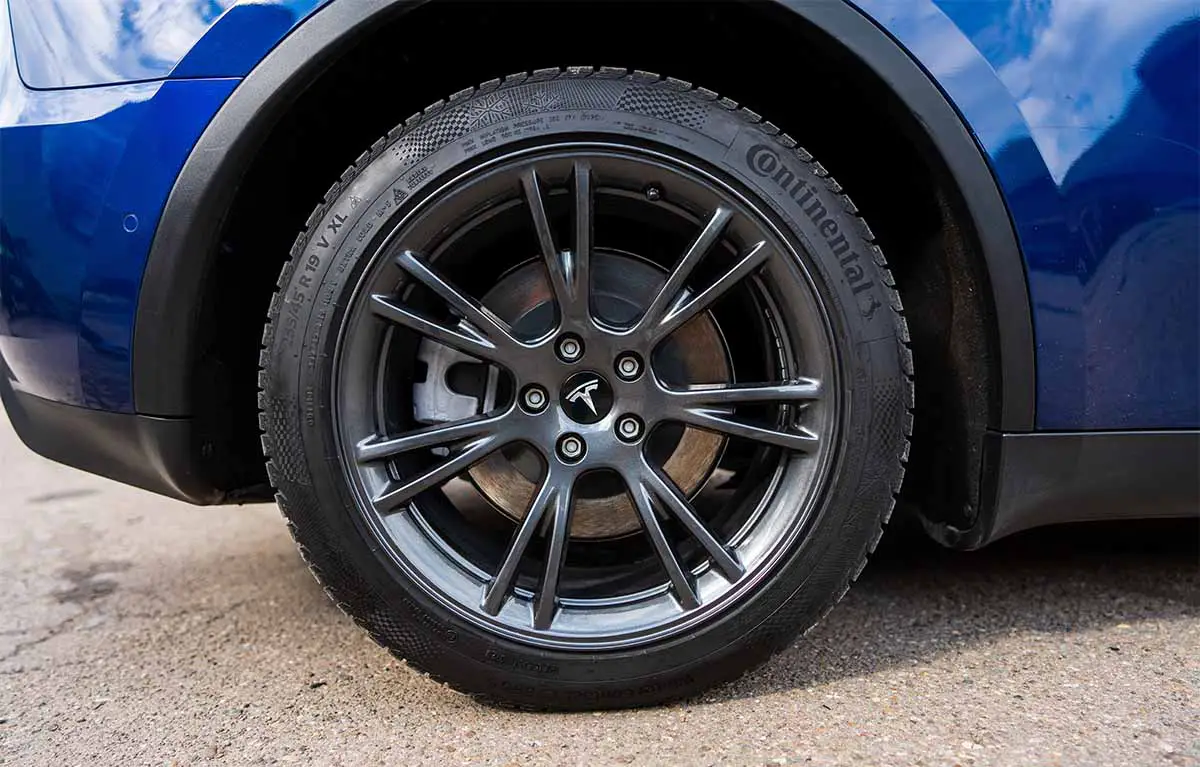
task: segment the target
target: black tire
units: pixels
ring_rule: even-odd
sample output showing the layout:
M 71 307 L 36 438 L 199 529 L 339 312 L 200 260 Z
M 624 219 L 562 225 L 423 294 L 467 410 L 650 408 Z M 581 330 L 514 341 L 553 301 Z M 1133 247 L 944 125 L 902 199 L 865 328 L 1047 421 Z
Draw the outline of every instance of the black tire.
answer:
M 839 600 L 864 566 L 882 533 L 902 481 L 912 423 L 913 383 L 907 329 L 891 275 L 869 229 L 839 185 L 796 142 L 759 116 L 710 92 L 679 81 L 615 70 L 569 69 L 514 76 L 456 94 L 414 116 L 379 141 L 334 183 L 292 249 L 271 302 L 261 358 L 261 425 L 269 475 L 300 551 L 334 602 L 391 653 L 461 691 L 519 707 L 570 709 L 642 706 L 687 696 L 734 678 L 767 659 L 812 625 Z M 377 249 L 377 236 L 401 207 L 447 177 L 501 151 L 553 137 L 586 135 L 664 147 L 724 174 L 772 213 L 803 248 L 804 265 L 823 297 L 833 330 L 834 352 L 843 370 L 841 425 L 830 475 L 804 533 L 758 585 L 735 604 L 686 633 L 626 650 L 586 651 L 545 649 L 498 636 L 452 613 L 395 566 L 369 531 L 346 476 L 332 413 L 335 345 L 357 283 Z M 794 178 L 807 181 L 829 218 L 812 220 L 786 188 Z M 848 262 L 844 248 L 835 253 L 818 226 L 832 220 L 861 257 Z

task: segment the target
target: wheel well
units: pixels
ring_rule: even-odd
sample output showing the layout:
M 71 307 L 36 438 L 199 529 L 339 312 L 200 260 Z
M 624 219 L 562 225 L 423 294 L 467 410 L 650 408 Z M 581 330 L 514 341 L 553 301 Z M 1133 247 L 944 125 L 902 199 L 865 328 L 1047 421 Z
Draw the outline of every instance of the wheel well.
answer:
M 917 374 L 917 417 L 905 495 L 938 521 L 968 525 L 977 502 L 983 431 L 999 422 L 998 347 L 988 274 L 962 196 L 913 115 L 869 69 L 820 31 L 781 6 L 745 3 L 690 4 L 686 14 L 673 4 L 576 3 L 480 4 L 431 2 L 368 31 L 352 49 L 325 69 L 279 118 L 246 172 L 223 226 L 200 308 L 204 333 L 191 373 L 199 431 L 215 445 L 214 477 L 227 491 L 264 486 L 256 406 L 259 334 L 274 285 L 291 244 L 331 183 L 376 139 L 418 109 L 464 87 L 519 71 L 576 64 L 610 65 L 655 72 L 700 84 L 768 117 L 812 152 L 850 192 L 872 227 L 896 277 L 909 320 Z

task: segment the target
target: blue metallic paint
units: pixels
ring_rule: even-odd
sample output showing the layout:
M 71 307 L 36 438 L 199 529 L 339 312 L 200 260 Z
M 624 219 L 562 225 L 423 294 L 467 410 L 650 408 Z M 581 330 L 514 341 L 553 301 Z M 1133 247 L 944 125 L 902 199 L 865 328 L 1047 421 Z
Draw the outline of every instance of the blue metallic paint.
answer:
M 18 388 L 56 401 L 125 412 L 132 409 L 129 353 L 138 288 L 157 217 L 179 170 L 207 121 L 236 85 L 236 79 L 172 82 L 90 89 L 49 103 L 32 93 L 21 113 L 5 125 L 0 147 L 0 310 L 0 348 Z
M 54 401 L 116 411 L 132 410 L 129 354 L 138 289 L 156 221 L 177 174 L 204 126 L 237 84 L 234 79 L 147 83 L 56 92 L 31 91 L 18 81 L 7 38 L 8 24 L 0 24 L 0 217 L 0 350 L 16 388 Z
M 169 78 L 242 77 L 291 29 L 328 0 L 85 0 L 9 0 L 19 69 L 24 84 L 33 89 L 68 88 Z
M 914 55 L 947 92 L 984 148 L 1009 205 L 1026 258 L 1037 342 L 1039 428 L 1052 429 L 1194 427 L 1200 425 L 1200 109 L 1200 9 L 1196 0 L 1102 3 L 1089 0 L 855 0 L 856 4 Z M 233 3 L 229 0 L 96 0 L 94 15 L 79 20 L 64 12 L 69 0 L 12 0 L 24 82 L 51 88 L 170 77 L 166 82 L 55 92 L 30 91 L 19 79 L 6 24 L 0 25 L 0 196 L 0 348 L 21 388 L 54 400 L 116 410 L 129 410 L 129 340 L 140 271 L 170 184 L 199 133 L 237 82 L 232 80 L 176 79 L 242 75 L 324 0 Z M 128 212 L 140 218 L 136 232 L 124 231 Z
M 1037 426 L 1044 429 L 1103 429 L 1200 426 L 1200 233 L 1200 3 L 1190 0 L 1110 3 L 1076 0 L 857 0 L 857 4 L 912 52 L 948 92 L 986 151 L 1007 199 L 1024 252 L 1034 313 L 1038 369 Z

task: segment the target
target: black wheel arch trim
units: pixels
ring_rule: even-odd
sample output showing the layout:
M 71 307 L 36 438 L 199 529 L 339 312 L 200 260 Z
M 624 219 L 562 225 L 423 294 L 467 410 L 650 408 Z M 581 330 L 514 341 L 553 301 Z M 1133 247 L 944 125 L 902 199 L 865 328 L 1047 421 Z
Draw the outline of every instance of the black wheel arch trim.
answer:
M 291 33 L 238 86 L 207 127 L 188 158 L 168 198 L 153 240 L 141 287 L 133 338 L 133 384 L 135 412 L 154 416 L 185 417 L 193 415 L 189 382 L 195 356 L 201 289 L 217 246 L 215 241 L 245 168 L 291 100 L 365 31 L 426 1 L 416 0 L 334 0 Z M 998 428 L 1009 433 L 1033 430 L 1035 402 L 1035 355 L 1030 302 L 1022 256 L 1008 210 L 986 158 L 952 104 L 917 62 L 881 28 L 846 1 L 813 3 L 802 0 L 775 0 L 842 45 L 877 74 L 910 109 L 927 131 L 963 195 L 985 256 L 995 306 L 1001 307 L 998 335 L 1001 360 L 1001 410 Z
M 217 239 L 246 169 L 280 116 L 311 82 L 370 28 L 426 2 L 422 0 L 334 0 L 292 31 L 245 77 L 214 116 L 191 151 L 170 192 L 153 239 L 143 275 L 135 319 L 132 353 L 132 380 L 134 407 L 136 413 L 165 417 L 189 417 L 193 415 L 190 387 L 191 365 L 196 358 L 202 287 L 216 254 Z

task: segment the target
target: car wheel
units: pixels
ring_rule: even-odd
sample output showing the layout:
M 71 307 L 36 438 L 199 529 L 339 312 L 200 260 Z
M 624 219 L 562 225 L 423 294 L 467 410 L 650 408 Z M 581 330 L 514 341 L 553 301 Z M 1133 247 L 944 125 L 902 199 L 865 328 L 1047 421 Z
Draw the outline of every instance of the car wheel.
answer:
M 271 305 L 262 354 L 261 409 L 269 473 L 300 550 L 332 598 L 383 647 L 459 690 L 517 706 L 572 709 L 652 704 L 698 692 L 760 663 L 810 626 L 841 597 L 879 539 L 904 474 L 913 396 L 907 332 L 891 277 L 867 227 L 839 185 L 787 135 L 727 99 L 679 81 L 620 70 L 543 70 L 463 91 L 411 118 L 370 149 L 334 184 L 292 250 Z

